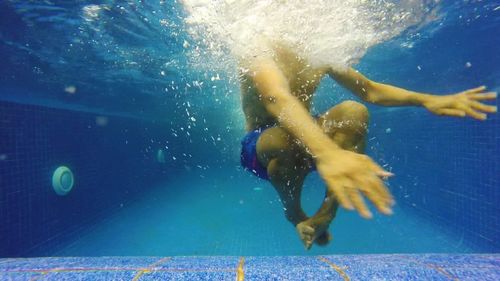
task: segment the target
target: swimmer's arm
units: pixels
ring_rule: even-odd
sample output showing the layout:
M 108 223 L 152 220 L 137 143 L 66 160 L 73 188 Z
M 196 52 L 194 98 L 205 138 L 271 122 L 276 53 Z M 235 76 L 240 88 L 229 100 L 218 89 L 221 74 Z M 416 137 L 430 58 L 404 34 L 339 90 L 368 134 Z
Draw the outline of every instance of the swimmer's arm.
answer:
M 330 70 L 329 75 L 335 80 L 365 101 L 375 104 L 385 106 L 422 106 L 426 108 L 434 114 L 459 117 L 469 116 L 481 120 L 487 119 L 485 113 L 493 113 L 497 111 L 496 107 L 484 104 L 479 102 L 481 100 L 496 99 L 496 93 L 484 93 L 485 87 L 484 86 L 464 91 L 456 94 L 448 95 L 434 95 L 416 92 L 386 84 L 376 82 L 367 78 L 360 73 L 350 67 L 347 71 L 340 71 Z
M 260 98 L 268 112 L 274 116 L 279 122 L 281 127 L 298 139 L 308 148 L 315 160 L 317 170 L 324 181 L 328 190 L 334 194 L 341 205 L 348 209 L 355 209 L 365 218 L 371 218 L 371 213 L 362 199 L 362 195 L 366 196 L 377 208 L 381 213 L 390 214 L 393 201 L 392 196 L 379 177 L 388 177 L 393 175 L 386 171 L 367 156 L 342 149 L 331 140 L 313 120 L 309 113 L 297 99 L 292 95 L 285 77 L 272 60 L 260 60 L 253 63 L 250 67 L 250 75 L 260 95 Z
M 421 106 L 431 95 L 409 91 L 404 89 L 389 85 L 376 82 L 369 79 L 354 69 L 350 68 L 345 71 L 337 71 L 332 69 L 328 72 L 331 78 L 332 78 L 365 101 L 368 102 L 379 105 L 388 106 Z
M 317 156 L 321 154 L 326 150 L 338 150 L 339 148 L 329 137 L 324 134 L 322 130 L 314 121 L 310 114 L 298 100 L 291 93 L 288 82 L 280 70 L 272 60 L 261 59 L 252 63 L 249 70 L 249 73 L 258 91 L 260 99 L 268 112 L 279 121 L 280 125 L 304 144 L 308 147 L 313 156 Z

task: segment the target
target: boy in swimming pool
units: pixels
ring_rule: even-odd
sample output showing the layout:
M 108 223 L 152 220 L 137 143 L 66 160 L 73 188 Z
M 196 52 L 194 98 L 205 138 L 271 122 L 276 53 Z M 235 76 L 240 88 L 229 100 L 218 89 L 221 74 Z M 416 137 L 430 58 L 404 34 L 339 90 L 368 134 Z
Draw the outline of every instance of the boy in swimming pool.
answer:
M 386 106 L 423 106 L 436 115 L 462 117 L 468 116 L 480 120 L 486 120 L 486 113 L 494 113 L 498 108 L 479 102 L 485 100 L 492 100 L 496 98 L 496 92 L 484 92 L 484 86 L 464 91 L 453 95 L 439 96 L 419 93 L 372 81 L 352 69 L 336 70 L 330 67 L 312 68 L 307 62 L 285 47 L 277 46 L 273 49 L 273 55 L 268 57 L 256 57 L 253 61 L 242 64 L 249 70 L 242 74 L 241 82 L 243 110 L 245 114 L 247 134 L 242 142 L 241 162 L 244 167 L 256 175 L 271 182 L 279 195 L 285 211 L 286 218 L 294 225 L 307 250 L 315 243 L 325 245 L 332 239 L 327 229 L 334 217 L 339 204 L 350 210 L 356 209 L 363 218 L 371 218 L 372 214 L 367 207 L 362 196 L 366 196 L 382 214 L 390 215 L 394 200 L 382 180 L 393 175 L 382 168 L 366 155 L 362 154 L 365 146 L 369 113 L 363 104 L 352 101 L 342 102 L 315 118 L 310 115 L 311 102 L 318 84 L 324 75 L 329 75 L 333 79 L 366 102 Z M 317 212 L 311 217 L 307 217 L 301 207 L 300 195 L 305 177 L 313 169 L 317 170 L 327 187 L 325 199 Z

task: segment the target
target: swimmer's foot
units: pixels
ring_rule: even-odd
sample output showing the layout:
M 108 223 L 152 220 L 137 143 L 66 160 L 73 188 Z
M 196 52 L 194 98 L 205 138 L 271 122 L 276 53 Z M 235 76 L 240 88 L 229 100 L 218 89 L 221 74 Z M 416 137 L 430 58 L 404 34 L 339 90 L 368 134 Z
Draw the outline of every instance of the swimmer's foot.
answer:
M 333 238 L 331 234 L 330 234 L 328 230 L 326 230 L 320 235 L 319 235 L 315 241 L 316 244 L 320 246 L 326 246 Z
M 331 235 L 327 232 L 328 225 L 317 225 L 315 226 L 310 219 L 297 224 L 296 229 L 300 238 L 302 241 L 306 249 L 309 250 L 315 241 L 318 245 L 326 245 L 331 239 Z
M 315 229 L 310 226 L 305 223 L 307 222 L 303 222 L 298 224 L 297 223 L 296 229 L 300 238 L 302 241 L 306 249 L 309 250 L 311 247 L 315 237 Z

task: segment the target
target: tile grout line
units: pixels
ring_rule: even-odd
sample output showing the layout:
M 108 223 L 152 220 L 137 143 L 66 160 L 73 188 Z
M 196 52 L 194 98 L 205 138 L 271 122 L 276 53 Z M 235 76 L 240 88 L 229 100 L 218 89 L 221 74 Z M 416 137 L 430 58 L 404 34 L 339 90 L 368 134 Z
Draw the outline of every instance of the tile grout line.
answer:
M 446 270 L 446 269 L 435 264 L 427 263 L 410 257 L 406 257 L 406 259 L 410 260 L 417 264 L 422 264 L 427 267 L 433 269 L 451 280 L 455 281 L 459 281 L 459 279 L 447 271 Z
M 343 269 L 334 263 L 324 257 L 318 257 L 319 260 L 327 264 L 332 268 L 342 277 L 344 281 L 350 281 L 350 279 L 349 277 Z
M 5 263 L 11 262 L 12 261 L 16 261 L 16 258 L 7 258 L 3 259 L 3 257 L 0 261 L 0 264 Z
M 171 260 L 171 258 L 169 257 L 165 257 L 148 266 L 147 268 L 139 271 L 137 273 L 132 280 L 133 281 L 137 281 L 143 274 L 148 273 L 154 270 L 154 268 L 164 262 Z
M 60 272 L 105 272 L 128 271 L 133 271 L 150 270 L 146 267 L 138 267 L 130 268 L 122 267 L 124 268 L 119 267 L 115 268 L 109 267 L 98 268 L 86 267 L 80 268 L 58 268 L 38 270 L 34 269 L 32 270 L 16 270 L 0 271 L 6 273 L 37 273 Z M 207 272 L 234 272 L 234 269 L 189 269 L 172 268 L 168 269 L 155 269 L 155 271 L 162 272 L 202 272 L 200 271 Z
M 244 257 L 241 257 L 239 263 L 239 264 L 236 271 L 237 271 L 237 276 L 236 280 L 239 281 L 244 281 L 244 264 L 245 260 Z
M 39 270 L 35 269 L 31 270 L 16 270 L 6 271 L 4 272 L 17 273 L 33 273 L 54 272 L 98 272 L 102 271 L 106 272 L 121 271 L 134 271 L 145 270 L 148 268 L 141 268 L 143 267 L 136 268 L 116 267 L 118 268 L 112 267 L 104 267 L 100 268 L 86 267 L 76 267 L 74 268 L 56 268 Z

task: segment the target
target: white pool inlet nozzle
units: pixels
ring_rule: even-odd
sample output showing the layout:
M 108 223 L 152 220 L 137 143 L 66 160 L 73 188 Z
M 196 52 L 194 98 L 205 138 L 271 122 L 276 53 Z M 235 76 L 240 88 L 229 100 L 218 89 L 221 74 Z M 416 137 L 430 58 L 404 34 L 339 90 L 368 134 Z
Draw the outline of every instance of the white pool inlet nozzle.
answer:
M 61 196 L 67 195 L 72 189 L 74 184 L 74 177 L 72 172 L 68 167 L 64 166 L 59 166 L 54 172 L 52 178 L 52 184 L 53 188 L 56 193 L 57 194 Z

